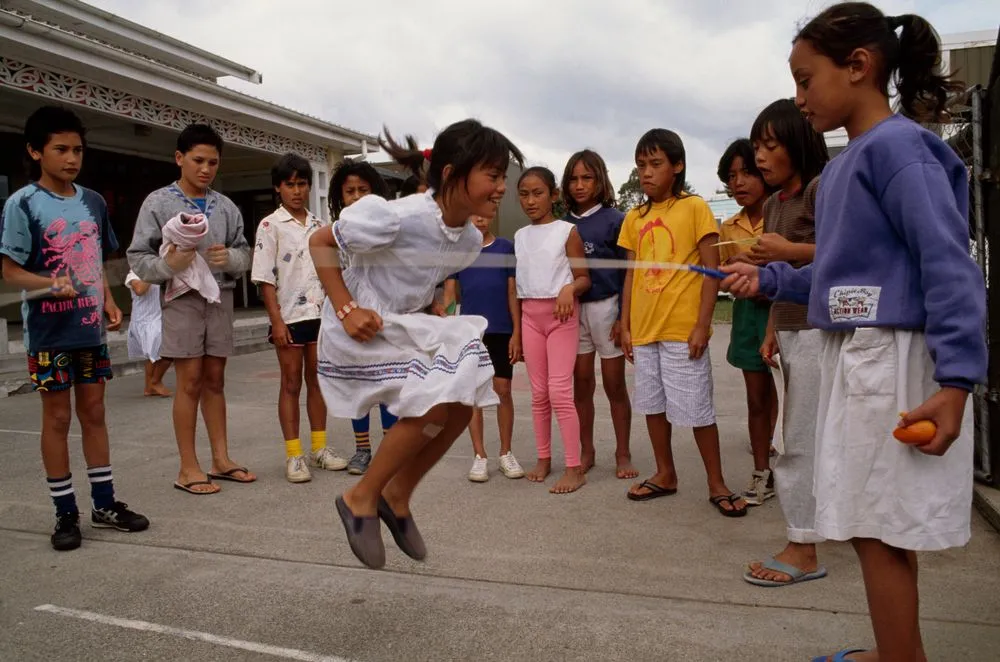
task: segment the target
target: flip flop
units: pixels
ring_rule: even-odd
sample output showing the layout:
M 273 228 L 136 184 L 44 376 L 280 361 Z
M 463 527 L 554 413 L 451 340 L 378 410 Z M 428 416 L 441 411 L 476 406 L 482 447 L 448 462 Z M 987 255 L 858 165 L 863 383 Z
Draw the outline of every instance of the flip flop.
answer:
M 203 481 L 194 481 L 184 484 L 177 482 L 174 483 L 174 488 L 180 490 L 196 495 L 206 495 L 219 493 L 222 489 L 218 489 L 211 491 L 199 491 L 191 489 L 193 486 L 200 485 L 214 485 L 211 480 L 205 480 Z
M 368 567 L 374 569 L 381 569 L 385 563 L 385 549 L 382 541 L 380 521 L 378 516 L 356 517 L 341 496 L 336 499 L 336 507 L 345 529 L 351 549 L 359 560 Z
M 776 560 L 772 557 L 762 563 L 762 567 L 771 571 L 783 573 L 793 578 L 786 582 L 756 578 L 748 568 L 743 575 L 744 580 L 753 585 L 764 587 L 780 587 L 822 578 L 828 574 L 825 566 L 818 566 L 816 571 L 807 573 L 798 568 Z
M 719 511 L 723 516 L 734 518 L 746 516 L 749 506 L 745 507 L 741 510 L 736 510 L 735 502 L 744 497 L 734 494 L 722 495 L 710 498 L 709 500 Z M 722 502 L 729 502 L 733 509 L 726 509 L 721 506 Z
M 845 649 L 838 652 L 831 658 L 833 662 L 850 662 L 847 658 L 848 655 L 859 653 L 868 652 L 867 649 L 853 648 L 855 649 Z M 813 658 L 812 662 L 826 662 L 829 656 L 821 656 L 819 657 Z
M 414 522 L 412 517 L 400 517 L 395 514 L 384 498 L 380 496 L 378 506 L 378 516 L 386 524 L 398 547 L 407 555 L 416 560 L 425 560 L 427 552 L 423 539 Z
M 224 472 L 210 472 L 207 474 L 210 479 L 225 480 L 241 483 L 251 483 L 256 481 L 256 477 L 252 479 L 239 478 L 234 475 L 238 472 L 242 472 L 249 475 L 250 473 L 248 469 L 244 467 L 236 467 Z
M 644 494 L 635 494 L 630 491 L 626 492 L 627 499 L 634 501 L 646 501 L 676 494 L 677 488 L 665 488 L 655 484 L 648 480 L 644 480 L 639 486 L 650 491 Z

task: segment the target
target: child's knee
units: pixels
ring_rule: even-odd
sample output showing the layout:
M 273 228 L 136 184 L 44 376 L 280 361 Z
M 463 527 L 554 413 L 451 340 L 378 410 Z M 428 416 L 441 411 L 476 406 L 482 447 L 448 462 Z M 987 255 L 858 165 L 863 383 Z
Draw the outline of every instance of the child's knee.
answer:
M 224 372 L 214 373 L 204 374 L 201 379 L 201 387 L 202 391 L 218 395 L 224 392 L 225 383 Z
M 43 415 L 43 427 L 46 427 L 59 434 L 68 434 L 72 421 L 72 409 L 67 401 L 65 404 L 52 404 L 44 408 Z
M 188 397 L 194 399 L 200 398 L 203 389 L 204 381 L 201 373 L 192 375 L 186 375 L 183 380 L 179 379 L 177 385 L 178 391 Z
M 92 401 L 86 401 L 78 398 L 76 410 L 77 417 L 82 426 L 101 426 L 105 424 L 105 405 L 103 399 Z
M 493 379 L 493 388 L 498 397 L 502 401 L 512 400 L 511 389 L 511 380 L 503 379 Z
M 586 402 L 592 400 L 596 389 L 596 379 L 590 375 L 585 377 L 575 377 L 573 387 L 574 396 L 578 402 Z
M 283 371 L 281 375 L 281 388 L 283 393 L 298 398 L 301 392 L 302 376 L 302 372 Z

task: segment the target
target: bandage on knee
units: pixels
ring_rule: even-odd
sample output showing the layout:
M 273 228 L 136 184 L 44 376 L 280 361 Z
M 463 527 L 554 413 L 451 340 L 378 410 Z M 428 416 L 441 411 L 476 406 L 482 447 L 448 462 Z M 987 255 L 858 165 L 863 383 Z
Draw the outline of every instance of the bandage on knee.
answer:
M 433 438 L 437 436 L 444 428 L 444 426 L 439 425 L 432 423 L 428 423 L 425 427 L 422 432 L 423 436 L 429 438 Z

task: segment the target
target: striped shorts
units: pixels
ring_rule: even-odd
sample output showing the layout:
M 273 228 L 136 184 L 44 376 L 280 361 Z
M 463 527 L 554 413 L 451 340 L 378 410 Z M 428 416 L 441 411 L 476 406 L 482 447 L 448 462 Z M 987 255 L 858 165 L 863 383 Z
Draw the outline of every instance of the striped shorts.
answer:
M 670 423 L 676 426 L 698 428 L 713 425 L 716 421 L 713 397 L 713 384 L 710 355 L 708 348 L 700 359 L 690 360 L 687 342 L 656 342 L 646 345 L 640 345 L 633 348 L 635 363 L 635 390 L 632 405 L 637 412 L 644 415 L 665 414 Z

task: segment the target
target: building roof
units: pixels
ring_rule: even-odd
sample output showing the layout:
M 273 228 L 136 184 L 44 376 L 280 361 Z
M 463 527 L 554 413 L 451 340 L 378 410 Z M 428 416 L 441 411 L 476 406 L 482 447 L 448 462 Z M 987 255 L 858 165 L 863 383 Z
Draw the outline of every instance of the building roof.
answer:
M 0 0 L 0 7 L 30 15 L 33 19 L 49 23 L 115 47 L 119 47 L 141 56 L 211 80 L 230 76 L 254 83 L 261 83 L 262 75 L 249 67 L 234 62 L 103 10 L 77 0 Z
M 0 53 L 100 84 L 107 84 L 142 97 L 273 132 L 279 131 L 306 142 L 335 145 L 346 152 L 377 141 L 374 135 L 349 129 L 218 84 L 217 77 L 233 76 L 259 84 L 261 76 L 251 69 L 194 47 L 76 0 L 0 0 Z

